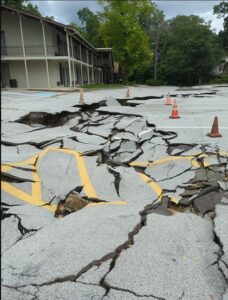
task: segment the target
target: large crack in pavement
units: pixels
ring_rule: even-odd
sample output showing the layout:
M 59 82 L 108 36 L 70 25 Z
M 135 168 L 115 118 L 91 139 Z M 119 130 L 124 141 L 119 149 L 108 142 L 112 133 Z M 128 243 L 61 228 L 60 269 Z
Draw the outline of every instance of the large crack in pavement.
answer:
M 140 222 L 136 224 L 128 234 L 127 240 L 122 243 L 112 251 L 92 261 L 82 268 L 75 274 L 60 277 L 38 284 L 29 284 L 38 290 L 44 286 L 67 282 L 76 282 L 89 285 L 93 283 L 80 282 L 80 277 L 95 266 L 99 266 L 111 259 L 108 271 L 101 277 L 98 284 L 92 284 L 101 287 L 105 290 L 103 298 L 107 297 L 112 289 L 132 294 L 137 297 L 146 297 L 154 299 L 166 299 L 158 295 L 137 293 L 136 291 L 119 287 L 111 284 L 107 280 L 107 276 L 115 269 L 117 261 L 124 251 L 134 246 L 135 242 L 135 236 L 139 235 L 142 228 L 147 226 L 147 215 L 152 214 L 161 214 L 168 217 L 178 213 L 192 213 L 202 218 L 209 218 L 213 226 L 214 243 L 219 247 L 215 264 L 226 282 L 228 283 L 226 275 L 220 263 L 227 265 L 222 259 L 224 254 L 223 244 L 215 228 L 214 218 L 216 218 L 215 207 L 220 203 L 223 196 L 227 196 L 227 192 L 218 184 L 219 180 L 227 184 L 227 173 L 228 163 L 223 160 L 223 156 L 217 151 L 207 151 L 204 144 L 200 146 L 200 153 L 192 155 L 190 162 L 199 165 L 195 170 L 192 166 L 172 176 L 172 172 L 175 166 L 171 165 L 166 171 L 165 178 L 156 181 L 156 177 L 149 176 L 152 182 L 160 184 L 166 181 L 179 178 L 190 171 L 196 174 L 194 178 L 182 184 L 178 183 L 171 189 L 162 186 L 162 191 L 153 203 L 145 206 L 143 210 L 139 211 Z M 89 142 L 78 139 L 76 133 L 82 133 L 91 136 L 96 136 L 105 140 L 105 146 L 101 149 L 82 153 L 84 157 L 93 156 L 97 157 L 97 166 L 106 165 L 108 173 L 113 176 L 113 184 L 117 195 L 121 197 L 120 188 L 122 176 L 116 169 L 118 167 L 129 168 L 133 162 L 146 153 L 143 147 L 148 141 L 152 144 L 153 152 L 156 148 L 156 142 L 153 148 L 153 138 L 160 138 L 169 156 L 174 157 L 185 156 L 185 152 L 191 151 L 198 145 L 194 143 L 190 144 L 173 143 L 172 140 L 177 137 L 177 133 L 173 131 L 156 130 L 156 125 L 146 121 L 146 127 L 142 127 L 142 131 L 153 129 L 153 135 L 144 140 L 140 139 L 140 134 L 135 134 L 133 126 L 129 131 L 130 122 L 125 125 L 119 124 L 126 117 L 132 118 L 141 124 L 143 119 L 140 115 L 135 114 L 127 115 L 123 112 L 116 113 L 112 112 L 97 112 L 96 109 L 107 105 L 106 101 L 102 100 L 95 104 L 75 105 L 81 109 L 77 112 L 62 111 L 61 113 L 53 114 L 42 112 L 31 112 L 15 122 L 28 125 L 40 124 L 49 127 L 63 126 L 68 122 L 75 121 L 74 126 L 70 123 L 69 128 L 75 135 L 71 140 L 86 146 Z M 65 216 L 85 207 L 90 202 L 108 202 L 104 199 L 79 196 L 83 186 L 78 187 L 73 190 L 69 191 L 65 199 L 60 199 L 56 212 L 56 216 Z M 16 214 L 7 213 L 7 202 L 1 211 L 2 220 L 14 216 L 18 221 L 18 229 L 22 236 L 10 248 L 22 239 L 28 238 L 40 229 L 29 229 L 23 226 L 21 217 Z M 132 100 L 145 100 L 162 98 L 163 96 L 150 96 L 116 100 L 123 106 L 137 106 L 128 102 Z M 28 145 L 35 145 L 41 149 L 59 140 L 61 149 L 65 149 L 63 138 L 57 138 L 57 140 L 51 140 L 44 143 L 29 142 Z M 26 182 L 26 179 L 21 179 L 7 173 L 3 177 L 3 181 L 14 183 Z M 219 164 L 212 166 L 205 166 L 205 158 L 215 155 Z M 146 166 L 133 166 L 137 174 L 146 175 Z M 29 286 L 25 284 L 16 286 L 2 285 L 26 294 L 20 289 Z M 69 197 L 75 201 L 73 197 L 77 198 L 78 207 L 69 208 Z M 181 200 L 174 202 L 169 193 L 179 194 Z M 106 127 L 104 132 L 93 132 L 92 128 Z M 136 146 L 129 150 L 126 146 L 126 140 Z M 147 160 L 147 164 L 153 164 L 157 159 Z M 204 196 L 213 198 L 213 201 L 206 201 Z M 203 93 L 199 96 L 212 95 L 213 93 Z M 179 299 L 183 298 L 185 294 L 184 289 Z M 193 94 L 182 94 L 183 97 L 188 97 Z M 37 167 L 38 156 L 33 165 Z M 109 131 L 108 122 L 113 122 Z M 17 146 L 16 147 L 17 155 L 21 154 Z M 51 205 L 55 197 L 46 205 Z M 39 299 L 36 294 L 32 294 L 35 299 Z M 33 131 L 42 131 L 41 127 Z M 124 142 L 127 151 L 123 151 Z M 223 175 L 222 166 L 226 170 Z M 177 189 L 184 190 L 180 194 Z M 60 205 L 64 205 L 64 209 L 60 209 Z M 115 120 L 111 120 L 114 114 Z M 6 145 L 11 144 L 3 141 Z M 124 156 L 129 154 L 129 157 Z

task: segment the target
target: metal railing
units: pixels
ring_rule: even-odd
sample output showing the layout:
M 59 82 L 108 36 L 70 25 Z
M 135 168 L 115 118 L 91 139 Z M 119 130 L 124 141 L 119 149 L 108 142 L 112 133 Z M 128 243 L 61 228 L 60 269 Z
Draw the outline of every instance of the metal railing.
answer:
M 22 46 L 1 46 L 1 56 L 4 57 L 23 57 L 23 50 Z M 67 45 L 65 44 L 62 44 L 58 45 L 48 45 L 46 46 L 47 54 L 48 57 L 53 56 L 68 56 L 67 49 Z M 25 56 L 28 57 L 45 56 L 45 52 L 44 47 L 43 45 L 39 46 L 31 45 L 25 45 Z M 98 67 L 103 66 L 109 66 L 109 64 L 108 63 L 103 61 L 103 65 L 100 59 L 95 57 L 94 56 L 94 61 L 93 59 L 94 66 Z M 79 48 L 76 52 L 74 49 L 73 54 L 75 54 L 70 56 L 80 61 L 80 53 Z M 82 62 L 88 63 L 87 62 L 87 55 L 85 51 L 83 51 L 82 54 Z M 92 59 L 90 54 L 89 56 L 89 62 L 90 66 L 92 63 Z
M 23 50 L 22 46 L 7 46 L 5 47 L 1 47 L 1 55 L 4 56 L 15 56 L 13 57 L 23 56 Z M 47 56 L 67 56 L 67 49 L 66 45 L 61 45 L 57 46 L 48 46 L 46 47 L 47 51 Z M 43 56 L 45 55 L 44 46 L 40 46 L 30 45 L 29 46 L 25 46 L 25 55 L 29 57 L 34 56 Z

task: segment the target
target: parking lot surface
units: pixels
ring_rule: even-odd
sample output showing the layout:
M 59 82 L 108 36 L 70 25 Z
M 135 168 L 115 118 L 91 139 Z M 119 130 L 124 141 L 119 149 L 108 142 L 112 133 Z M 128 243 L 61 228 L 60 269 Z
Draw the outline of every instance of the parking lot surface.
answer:
M 119 300 L 123 299 L 210 300 L 228 300 L 228 86 L 216 85 L 186 88 L 137 86 L 128 88 L 130 95 L 126 98 L 127 88 L 109 90 L 85 91 L 81 103 L 79 93 L 46 93 L 7 90 L 2 92 L 2 208 L 1 212 L 2 230 L 2 300 L 20 299 L 77 300 L 90 299 Z M 172 105 L 165 105 L 168 96 Z M 209 133 L 222 136 L 210 138 Z M 218 116 L 218 126 L 214 121 Z

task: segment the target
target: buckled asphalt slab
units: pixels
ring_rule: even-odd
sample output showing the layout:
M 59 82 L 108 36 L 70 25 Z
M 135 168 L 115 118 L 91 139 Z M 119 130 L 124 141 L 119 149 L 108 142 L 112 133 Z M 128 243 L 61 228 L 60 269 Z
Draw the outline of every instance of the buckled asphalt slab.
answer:
M 172 87 L 148 87 L 140 86 L 130 88 L 130 97 L 126 98 L 127 89 L 84 92 L 84 104 L 79 103 L 79 93 L 64 94 L 60 93 L 51 94 L 27 93 L 7 91 L 2 93 L 3 109 L 2 169 L 3 173 L 2 190 L 2 238 L 4 246 L 2 256 L 2 299 L 59 299 L 63 300 L 86 299 L 196 299 L 225 299 L 227 293 L 228 255 L 226 231 L 228 217 L 227 204 L 228 154 L 227 87 L 211 86 L 187 89 Z M 64 201 L 70 193 L 76 193 L 90 202 L 84 208 L 58 219 L 53 216 L 59 201 Z M 168 93 L 177 100 L 180 118 L 175 120 L 168 119 L 172 108 L 164 105 Z M 214 115 L 218 116 L 222 137 L 213 139 L 206 135 L 211 129 Z

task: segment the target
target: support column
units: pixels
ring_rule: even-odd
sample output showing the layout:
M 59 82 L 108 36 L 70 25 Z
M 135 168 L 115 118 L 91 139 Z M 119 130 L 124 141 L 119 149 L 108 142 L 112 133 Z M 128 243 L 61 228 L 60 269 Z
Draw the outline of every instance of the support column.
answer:
M 73 59 L 72 63 L 73 67 L 73 75 L 74 81 L 73 85 L 75 88 L 75 67 L 74 58 L 75 58 L 74 54 L 73 41 L 72 36 L 71 39 L 71 51 Z
M 69 41 L 69 37 L 67 33 L 66 32 L 67 45 L 68 61 L 69 77 L 70 84 L 69 85 L 71 89 L 72 86 L 72 80 L 71 67 L 70 52 Z
M 24 63 L 25 67 L 25 71 L 27 84 L 27 88 L 29 88 L 29 82 L 28 73 L 27 64 L 25 52 L 24 42 L 23 33 L 22 23 L 21 19 L 21 15 L 18 15 L 19 17 L 20 30 L 21 34 L 22 47 L 23 51 Z
M 47 77 L 48 87 L 50 90 L 50 83 L 49 70 L 48 66 L 47 53 L 46 43 L 45 32 L 43 22 L 41 19 L 42 30 L 43 36 L 44 49 L 45 59 L 46 65 Z
M 103 83 L 103 72 L 101 68 L 100 71 L 100 75 L 101 81 L 100 79 L 102 85 Z
M 84 85 L 83 74 L 82 60 L 81 46 L 81 43 L 80 45 L 80 54 L 81 68 L 81 85 L 83 86 Z
M 89 67 L 89 62 L 88 49 L 86 49 L 87 53 L 87 72 L 88 84 L 90 84 L 90 80 Z
M 94 56 L 92 53 L 92 79 L 94 85 Z

